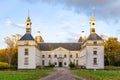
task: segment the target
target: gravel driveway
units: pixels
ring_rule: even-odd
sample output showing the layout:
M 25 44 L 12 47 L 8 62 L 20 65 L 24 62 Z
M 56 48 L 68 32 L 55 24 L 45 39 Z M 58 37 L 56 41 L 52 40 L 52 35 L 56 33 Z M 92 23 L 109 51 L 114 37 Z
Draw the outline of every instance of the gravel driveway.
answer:
M 68 69 L 64 68 L 54 68 L 58 71 L 51 74 L 46 77 L 44 77 L 38 80 L 77 80 L 75 79 L 82 80 L 88 80 L 79 76 L 77 76 L 71 73 Z

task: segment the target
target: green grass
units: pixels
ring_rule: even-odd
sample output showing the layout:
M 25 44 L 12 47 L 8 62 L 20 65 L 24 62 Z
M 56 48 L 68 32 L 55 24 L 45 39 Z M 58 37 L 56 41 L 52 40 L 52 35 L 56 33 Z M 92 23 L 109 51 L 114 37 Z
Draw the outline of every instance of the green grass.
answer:
M 120 80 L 120 71 L 115 71 L 111 70 L 113 71 L 109 70 L 110 71 L 103 70 L 99 71 L 101 70 L 96 71 L 90 70 L 72 70 L 72 72 L 78 75 L 89 79 L 96 80 Z
M 52 72 L 56 70 L 50 69 L 41 69 L 39 70 L 24 70 L 10 71 L 0 71 L 0 80 L 37 80 L 42 77 L 46 76 Z

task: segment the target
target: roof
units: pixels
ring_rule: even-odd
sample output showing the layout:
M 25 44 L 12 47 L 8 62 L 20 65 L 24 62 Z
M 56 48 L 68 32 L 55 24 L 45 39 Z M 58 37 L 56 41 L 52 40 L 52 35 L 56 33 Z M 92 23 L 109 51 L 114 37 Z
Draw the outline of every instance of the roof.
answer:
M 31 34 L 26 34 L 28 33 L 24 34 L 20 40 L 34 40 L 34 39 Z
M 39 43 L 38 46 L 39 49 L 43 51 L 48 51 L 53 50 L 60 47 L 64 48 L 68 50 L 77 51 L 81 49 L 81 45 L 83 44 L 79 43 Z
M 99 35 L 95 33 L 91 33 L 88 37 L 87 40 L 103 40 Z
M 80 37 L 78 41 L 79 42 L 83 42 L 82 37 Z

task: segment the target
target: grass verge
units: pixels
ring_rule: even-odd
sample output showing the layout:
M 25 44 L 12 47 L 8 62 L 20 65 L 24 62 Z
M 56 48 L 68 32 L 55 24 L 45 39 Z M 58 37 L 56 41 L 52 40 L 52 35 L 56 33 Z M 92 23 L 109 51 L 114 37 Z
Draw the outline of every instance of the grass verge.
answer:
M 37 80 L 42 77 L 46 76 L 52 72 L 56 70 L 50 69 L 41 69 L 39 70 L 23 70 L 9 71 L 0 71 L 0 80 Z
M 72 70 L 72 72 L 80 76 L 84 77 L 88 79 L 95 80 L 120 80 L 120 71 L 115 71 L 111 70 L 113 71 L 109 70 L 110 71 L 106 70 L 99 70 L 95 71 L 91 70 Z

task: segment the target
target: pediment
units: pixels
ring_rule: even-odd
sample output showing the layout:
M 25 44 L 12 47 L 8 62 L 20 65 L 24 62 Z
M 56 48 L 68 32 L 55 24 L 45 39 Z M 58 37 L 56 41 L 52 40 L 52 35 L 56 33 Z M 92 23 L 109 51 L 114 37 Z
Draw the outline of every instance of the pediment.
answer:
M 70 51 L 62 47 L 59 47 L 53 50 L 54 51 Z

